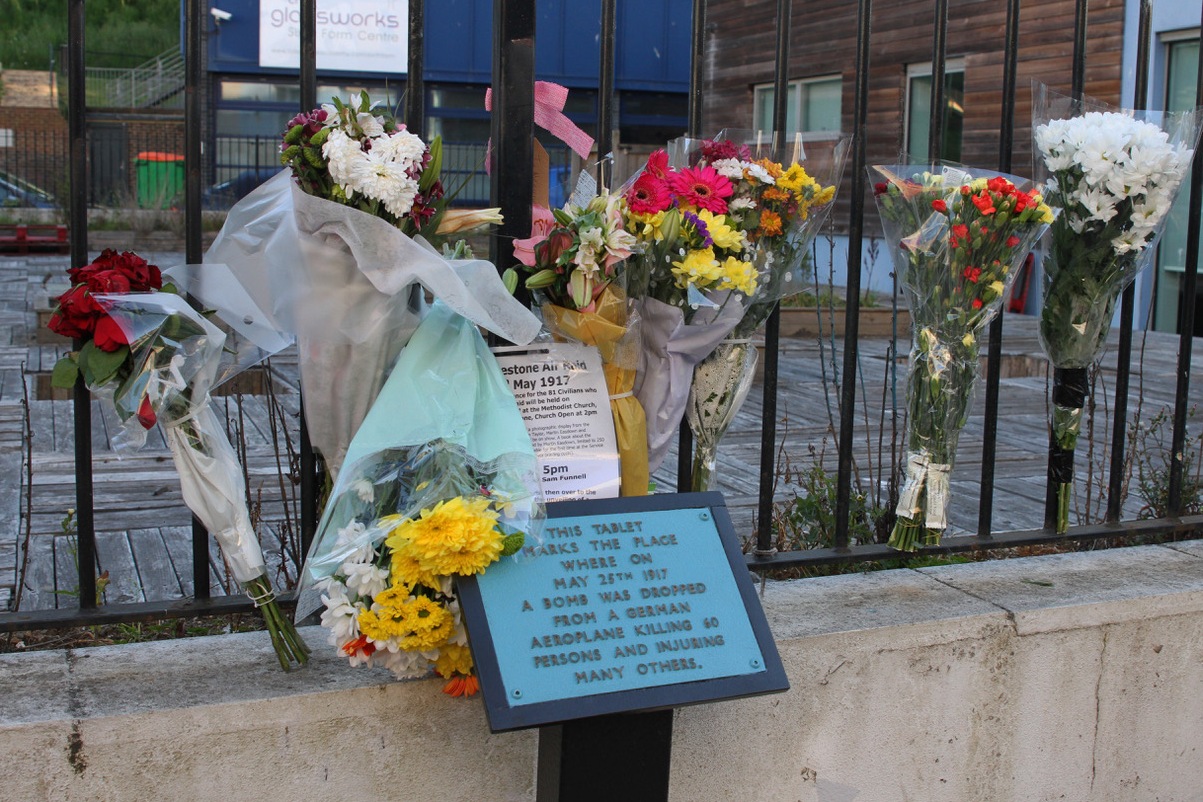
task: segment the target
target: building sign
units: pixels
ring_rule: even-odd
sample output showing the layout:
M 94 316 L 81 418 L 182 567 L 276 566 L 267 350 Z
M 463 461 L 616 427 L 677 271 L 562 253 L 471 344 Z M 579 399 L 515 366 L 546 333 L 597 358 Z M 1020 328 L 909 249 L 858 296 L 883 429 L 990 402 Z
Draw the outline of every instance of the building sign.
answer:
M 786 690 L 788 684 L 719 493 L 708 493 L 552 503 L 540 541 L 528 543 L 521 556 L 491 566 L 484 575 L 460 580 L 461 600 L 492 730 L 501 731 L 617 712 L 667 707 Z
M 317 0 L 317 69 L 361 72 L 406 73 L 408 57 L 408 0 Z M 259 62 L 262 67 L 299 69 L 301 0 L 260 0 Z

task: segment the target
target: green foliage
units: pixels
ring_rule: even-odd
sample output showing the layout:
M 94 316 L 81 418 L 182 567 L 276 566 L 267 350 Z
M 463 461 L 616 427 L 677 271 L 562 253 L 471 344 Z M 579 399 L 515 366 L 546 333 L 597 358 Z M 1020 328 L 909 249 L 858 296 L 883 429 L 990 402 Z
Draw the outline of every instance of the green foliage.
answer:
M 1169 518 L 1169 489 L 1173 420 L 1170 408 L 1163 408 L 1146 422 L 1137 421 L 1130 425 L 1129 430 L 1134 457 L 1137 491 L 1144 502 L 1139 513 L 1140 519 Z M 1203 450 L 1203 432 L 1192 436 L 1188 434 L 1182 454 L 1183 484 L 1181 494 L 1181 515 L 1193 515 L 1203 512 L 1203 483 L 1196 468 L 1199 452 Z M 1188 414 L 1188 419 L 1194 419 L 1198 409 L 1192 406 Z
M 87 67 L 132 67 L 179 44 L 179 0 L 86 0 L 85 45 L 87 53 Z M 49 70 L 53 52 L 67 41 L 67 23 L 66 4 L 61 0 L 0 0 L 0 16 L 5 22 L 0 28 L 0 49 L 5 69 Z
M 792 499 L 778 504 L 775 510 L 779 549 L 795 550 L 833 547 L 835 543 L 837 487 L 837 475 L 824 468 L 821 453 L 812 444 L 809 448 L 811 459 L 810 466 L 793 472 L 786 466 L 787 476 L 797 488 Z M 865 495 L 854 487 L 850 491 L 849 512 L 849 537 L 852 544 L 875 543 L 876 520 L 884 511 L 871 507 Z

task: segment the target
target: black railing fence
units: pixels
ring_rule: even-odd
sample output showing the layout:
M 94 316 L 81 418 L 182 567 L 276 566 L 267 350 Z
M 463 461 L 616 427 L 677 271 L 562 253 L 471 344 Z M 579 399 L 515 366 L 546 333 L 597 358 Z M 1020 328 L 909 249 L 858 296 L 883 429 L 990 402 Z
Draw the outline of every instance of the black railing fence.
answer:
M 854 544 L 848 533 L 854 468 L 853 442 L 858 396 L 858 328 L 865 221 L 868 111 L 873 72 L 872 0 L 860 0 L 845 11 L 856 30 L 849 202 L 847 220 L 837 223 L 848 232 L 847 298 L 839 407 L 835 540 L 830 548 L 777 552 L 770 524 L 777 465 L 778 312 L 769 319 L 765 332 L 764 400 L 758 529 L 747 563 L 756 570 L 900 558 L 900 554 L 879 543 Z M 1072 528 L 1060 537 L 1051 529 L 995 532 L 992 521 L 1003 318 L 997 316 L 989 330 L 979 521 L 976 535 L 946 538 L 940 546 L 922 549 L 920 555 L 1106 539 L 1187 536 L 1203 531 L 1203 516 L 1182 516 L 1194 304 L 1184 304 L 1177 367 L 1166 517 L 1135 521 L 1119 520 L 1129 378 L 1131 374 L 1133 290 L 1124 295 L 1116 380 L 1106 521 Z M 504 209 L 506 222 L 491 242 L 495 261 L 509 238 L 528 236 L 530 226 L 536 0 L 494 0 L 492 143 L 497 165 L 491 176 L 491 201 Z M 74 395 L 80 609 L 0 615 L 0 631 L 42 626 L 139 620 L 250 610 L 243 598 L 208 599 L 202 596 L 208 586 L 207 535 L 197 527 L 195 539 L 197 599 L 97 608 L 91 462 L 91 398 L 81 383 Z M 204 179 L 199 138 L 201 31 L 207 11 L 202 0 L 186 0 L 185 49 L 187 68 L 185 216 L 188 261 L 200 261 Z M 86 109 L 82 77 L 84 0 L 69 0 L 69 175 L 72 186 L 85 186 L 88 176 Z M 1010 173 L 1017 100 L 1020 0 L 1006 0 L 997 169 Z M 936 0 L 932 35 L 930 152 L 937 153 L 942 133 L 949 11 L 947 0 Z M 775 70 L 763 78 L 774 85 L 773 127 L 785 130 L 791 51 L 791 0 L 776 0 Z M 601 0 L 602 14 L 598 141 L 605 151 L 613 117 L 615 0 Z M 689 134 L 706 134 L 702 113 L 708 34 L 706 1 L 693 2 Z M 301 108 L 315 106 L 316 0 L 301 0 Z M 267 143 L 229 143 L 218 145 L 229 179 L 271 164 Z M 1088 0 L 1076 0 L 1073 30 L 1064 36 L 1073 49 L 1071 90 L 1081 92 L 1087 71 Z M 424 43 L 420 34 L 411 40 L 406 117 L 418 129 L 425 113 L 422 73 Z M 316 523 L 317 466 L 303 441 L 302 482 L 303 528 L 306 542 Z M 1141 0 L 1136 105 L 1145 105 L 1149 80 L 1150 1 Z M 1189 226 L 1184 293 L 1195 298 L 1199 225 Z M 1203 159 L 1194 159 L 1189 219 L 1198 221 L 1203 200 Z M 87 262 L 86 230 L 71 227 L 71 261 L 76 266 Z M 685 428 L 680 439 L 679 486 L 688 487 L 691 441 Z M 409 0 L 411 31 L 423 31 L 424 0 Z M 85 219 L 87 196 L 77 193 L 70 195 L 70 219 Z M 475 161 L 479 143 L 464 148 Z M 1203 73 L 1201 69 L 1199 105 L 1203 105 Z M 472 181 L 473 196 L 482 186 Z

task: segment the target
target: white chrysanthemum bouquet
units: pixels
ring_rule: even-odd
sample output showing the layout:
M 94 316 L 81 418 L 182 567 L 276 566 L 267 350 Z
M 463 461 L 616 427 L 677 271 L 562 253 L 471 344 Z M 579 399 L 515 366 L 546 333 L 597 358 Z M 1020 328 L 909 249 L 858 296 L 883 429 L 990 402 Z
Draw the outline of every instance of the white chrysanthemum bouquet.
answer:
M 1073 476 L 1073 456 L 1088 384 L 1087 369 L 1095 362 L 1106 339 L 1117 298 L 1149 260 L 1190 164 L 1199 135 L 1199 112 L 1175 114 L 1110 110 L 1098 105 L 1087 111 L 1086 102 L 1054 94 L 1041 86 L 1035 105 L 1034 137 L 1038 160 L 1050 173 L 1045 198 L 1062 211 L 1052 226 L 1051 249 L 1044 263 L 1044 289 L 1040 340 L 1054 368 L 1053 448 L 1050 456 L 1049 479 L 1058 489 L 1057 531 L 1064 532 L 1068 525 L 1068 508 Z

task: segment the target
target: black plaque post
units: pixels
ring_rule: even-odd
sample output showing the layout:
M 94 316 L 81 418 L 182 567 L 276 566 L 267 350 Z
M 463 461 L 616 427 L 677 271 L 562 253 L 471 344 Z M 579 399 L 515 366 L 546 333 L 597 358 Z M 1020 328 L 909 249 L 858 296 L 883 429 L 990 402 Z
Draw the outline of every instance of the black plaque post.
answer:
M 571 721 L 540 728 L 537 779 L 537 802 L 664 802 L 668 797 L 673 718 L 674 710 L 668 709 L 659 711 L 614 714 Z

